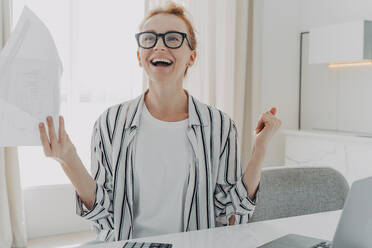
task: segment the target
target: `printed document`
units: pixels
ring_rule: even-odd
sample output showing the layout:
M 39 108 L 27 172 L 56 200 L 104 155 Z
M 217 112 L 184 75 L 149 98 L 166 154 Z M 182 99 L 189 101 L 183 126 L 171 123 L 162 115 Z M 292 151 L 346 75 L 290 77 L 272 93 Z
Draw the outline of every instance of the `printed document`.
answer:
M 61 61 L 53 39 L 48 29 L 38 17 L 27 7 L 25 7 L 16 26 L 5 45 L 0 54 L 0 146 L 37 146 L 41 145 L 38 126 L 39 121 L 46 123 L 46 116 L 52 115 L 56 132 L 58 136 L 58 118 L 60 107 L 60 82 L 63 70 Z

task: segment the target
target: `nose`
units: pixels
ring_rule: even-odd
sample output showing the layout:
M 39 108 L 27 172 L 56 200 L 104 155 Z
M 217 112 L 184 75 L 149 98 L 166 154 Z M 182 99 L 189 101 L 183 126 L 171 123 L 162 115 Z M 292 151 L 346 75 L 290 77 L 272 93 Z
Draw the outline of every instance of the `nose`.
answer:
M 162 38 L 160 37 L 158 37 L 158 40 L 156 44 L 153 49 L 155 50 L 162 49 L 160 50 L 165 50 L 166 48 L 165 44 L 164 43 Z

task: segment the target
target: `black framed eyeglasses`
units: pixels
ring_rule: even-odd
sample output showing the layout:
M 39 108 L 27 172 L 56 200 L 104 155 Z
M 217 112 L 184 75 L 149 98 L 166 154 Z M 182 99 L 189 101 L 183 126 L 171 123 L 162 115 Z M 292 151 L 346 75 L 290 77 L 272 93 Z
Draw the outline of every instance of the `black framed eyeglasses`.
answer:
M 135 36 L 137 40 L 138 46 L 145 49 L 149 49 L 155 47 L 158 41 L 158 38 L 161 37 L 165 46 L 172 49 L 176 49 L 181 47 L 185 39 L 186 39 L 187 43 L 191 50 L 193 50 L 187 35 L 186 33 L 176 31 L 172 31 L 164 33 L 157 33 L 149 31 L 145 31 L 147 32 L 142 32 L 135 34 Z

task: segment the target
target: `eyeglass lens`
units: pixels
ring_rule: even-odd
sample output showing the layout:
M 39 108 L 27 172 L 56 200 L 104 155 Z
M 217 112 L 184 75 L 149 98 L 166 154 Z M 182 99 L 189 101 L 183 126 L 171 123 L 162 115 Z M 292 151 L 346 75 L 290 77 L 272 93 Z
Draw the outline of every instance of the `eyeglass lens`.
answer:
M 181 34 L 177 33 L 167 33 L 164 38 L 165 38 L 165 43 L 166 46 L 174 48 L 180 46 L 182 42 L 183 38 L 183 37 Z M 156 35 L 152 33 L 144 33 L 139 36 L 140 45 L 143 47 L 148 48 L 154 46 L 154 45 L 156 41 Z

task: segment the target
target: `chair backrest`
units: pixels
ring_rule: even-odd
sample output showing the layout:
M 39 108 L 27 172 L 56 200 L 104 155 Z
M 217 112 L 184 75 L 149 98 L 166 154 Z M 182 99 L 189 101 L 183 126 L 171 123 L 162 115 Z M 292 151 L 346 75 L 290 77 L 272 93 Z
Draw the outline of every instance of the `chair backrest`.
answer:
M 333 168 L 327 167 L 276 167 L 274 168 L 265 168 L 262 172 L 259 190 L 257 195 L 255 212 L 250 220 L 252 222 L 309 214 L 342 209 L 349 190 L 349 185 L 343 175 Z

